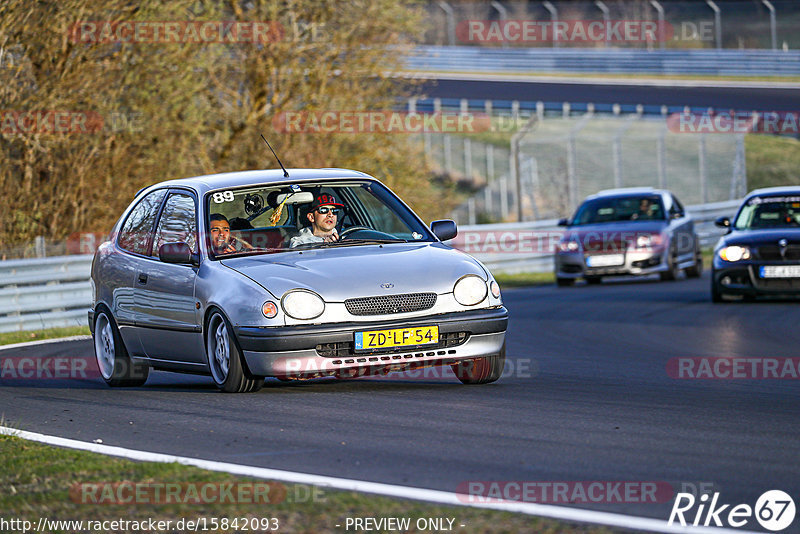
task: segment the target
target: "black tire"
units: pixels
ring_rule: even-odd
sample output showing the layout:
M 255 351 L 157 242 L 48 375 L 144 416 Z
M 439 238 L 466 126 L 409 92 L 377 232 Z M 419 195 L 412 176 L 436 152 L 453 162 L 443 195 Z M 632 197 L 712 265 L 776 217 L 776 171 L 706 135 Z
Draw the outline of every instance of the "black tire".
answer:
M 556 280 L 557 286 L 562 287 L 568 287 L 574 285 L 575 280 L 571 278 L 564 278 L 556 277 Z
M 506 355 L 505 343 L 498 354 L 464 361 L 450 365 L 457 378 L 464 384 L 486 384 L 498 380 L 501 376 L 505 365 Z
M 219 389 L 228 393 L 242 393 L 258 391 L 263 385 L 264 381 L 263 377 L 252 376 L 247 369 L 230 323 L 221 312 L 214 310 L 211 314 L 206 324 L 205 345 L 208 363 L 212 378 Z
M 720 303 L 725 302 L 721 291 L 719 286 L 714 279 L 712 274 L 711 291 L 711 299 L 713 303 Z
M 695 264 L 692 266 L 685 269 L 685 271 L 687 278 L 697 278 L 701 277 L 703 270 L 703 262 L 701 250 L 697 249 L 696 254 Z
M 102 307 L 96 311 L 93 328 L 93 339 L 96 359 L 100 373 L 107 385 L 111 387 L 138 387 L 143 385 L 148 378 L 150 369 L 148 365 L 135 362 L 130 358 L 112 314 L 106 308 Z
M 602 277 L 598 276 L 585 276 L 585 281 L 586 279 L 587 284 L 593 285 L 600 284 L 602 281 Z
M 673 281 L 677 278 L 678 274 L 677 264 L 675 260 L 675 255 L 671 251 L 668 261 L 668 270 L 659 273 L 661 281 Z

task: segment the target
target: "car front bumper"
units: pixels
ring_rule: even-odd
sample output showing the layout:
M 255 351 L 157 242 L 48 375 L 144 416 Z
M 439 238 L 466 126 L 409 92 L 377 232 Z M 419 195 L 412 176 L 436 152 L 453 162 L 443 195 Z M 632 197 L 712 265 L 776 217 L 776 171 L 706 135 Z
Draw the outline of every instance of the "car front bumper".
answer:
M 757 296 L 762 295 L 791 295 L 800 296 L 800 278 L 761 278 L 758 273 L 761 265 L 777 265 L 773 263 L 745 263 L 737 262 L 735 265 L 715 259 L 712 275 L 713 281 L 722 293 L 729 295 Z
M 235 330 L 249 370 L 254 375 L 287 378 L 309 378 L 321 376 L 360 374 L 375 374 L 390 371 L 434 365 L 443 365 L 499 353 L 504 343 L 508 320 L 507 308 L 500 307 L 436 315 L 406 320 L 264 328 L 258 327 L 239 327 Z M 353 347 L 355 332 L 436 325 L 439 329 L 439 344 L 427 346 L 396 348 L 373 352 L 354 352 Z
M 669 267 L 665 259 L 664 250 L 633 250 L 621 252 L 624 258 L 622 263 L 618 265 L 599 267 L 589 267 L 586 263 L 586 254 L 582 252 L 560 252 L 555 254 L 555 270 L 557 278 L 577 278 L 589 276 L 636 275 L 645 275 L 667 271 Z

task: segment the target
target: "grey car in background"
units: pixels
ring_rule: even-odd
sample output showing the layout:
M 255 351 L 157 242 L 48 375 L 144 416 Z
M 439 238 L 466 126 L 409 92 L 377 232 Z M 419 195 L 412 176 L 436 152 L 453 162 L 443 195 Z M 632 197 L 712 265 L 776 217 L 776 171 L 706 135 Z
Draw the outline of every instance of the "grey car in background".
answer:
M 599 283 L 604 276 L 659 274 L 662 280 L 675 280 L 680 270 L 685 270 L 688 277 L 700 277 L 703 265 L 700 246 L 693 219 L 686 212 L 679 200 L 670 191 L 647 188 L 626 188 L 602 191 L 585 199 L 571 219 L 562 219 L 558 225 L 567 227 L 555 251 L 555 276 L 559 286 L 570 286 L 579 278 L 584 278 L 587 283 Z
M 221 390 L 229 392 L 256 391 L 267 376 L 287 380 L 330 376 L 353 377 L 432 366 L 450 365 L 458 379 L 467 384 L 493 382 L 501 376 L 505 360 L 505 334 L 508 318 L 497 282 L 479 261 L 442 243 L 458 233 L 454 221 L 435 221 L 429 227 L 380 181 L 360 172 L 336 169 L 281 171 L 247 171 L 163 182 L 140 191 L 95 255 L 92 267 L 93 309 L 88 313 L 98 364 L 105 381 L 112 386 L 142 386 L 152 369 L 210 375 Z M 297 244 L 292 238 L 306 232 L 314 210 L 337 215 L 338 241 Z M 313 205 L 314 198 L 336 199 L 335 212 Z M 215 240 L 230 226 L 222 245 Z

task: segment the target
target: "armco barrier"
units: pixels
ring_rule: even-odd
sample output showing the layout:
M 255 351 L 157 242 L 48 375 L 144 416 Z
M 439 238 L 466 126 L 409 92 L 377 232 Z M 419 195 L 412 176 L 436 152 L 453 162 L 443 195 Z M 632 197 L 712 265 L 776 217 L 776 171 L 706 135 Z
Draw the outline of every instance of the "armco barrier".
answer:
M 555 72 L 628 73 L 643 73 L 673 75 L 689 74 L 743 76 L 796 76 L 800 74 L 800 51 L 704 49 L 679 50 L 561 48 L 494 48 L 474 46 L 419 46 L 407 57 L 406 68 L 415 71 L 440 72 L 529 73 Z
M 91 286 L 89 280 L 92 258 L 92 254 L 34 259 L 0 261 L 0 332 L 4 332 L 83 325 L 87 324 L 87 311 L 91 305 Z
M 89 280 L 92 255 L 78 255 L 36 259 L 0 261 L 0 332 L 27 330 L 67 326 L 86 325 L 87 312 L 92 303 L 91 288 Z M 536 272 L 550 272 L 553 268 L 553 257 L 551 253 L 480 253 L 473 255 L 484 263 L 492 272 L 501 273 Z M 715 219 L 722 216 L 732 216 L 740 204 L 739 200 L 704 205 L 690 206 L 686 209 L 695 219 L 697 231 L 704 247 L 712 246 L 723 231 L 713 225 Z M 560 230 L 554 219 L 534 222 L 463 226 L 460 231 L 485 231 L 517 233 L 527 231 L 543 232 Z

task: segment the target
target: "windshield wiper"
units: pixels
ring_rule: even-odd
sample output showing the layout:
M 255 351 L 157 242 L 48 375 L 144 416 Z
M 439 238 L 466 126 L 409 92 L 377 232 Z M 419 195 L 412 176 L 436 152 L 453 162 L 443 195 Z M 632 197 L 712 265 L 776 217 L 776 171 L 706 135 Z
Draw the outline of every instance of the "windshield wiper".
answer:
M 337 241 L 326 242 L 321 246 L 346 246 L 349 244 L 376 244 L 399 243 L 406 243 L 406 240 L 399 238 L 395 238 L 391 239 L 387 238 L 365 238 L 361 239 L 353 238 L 349 238 Z
M 246 250 L 225 254 L 220 254 L 214 255 L 218 259 L 227 259 L 239 257 L 267 254 L 277 253 L 291 250 L 293 249 L 273 248 L 268 248 L 264 249 L 254 249 Z

